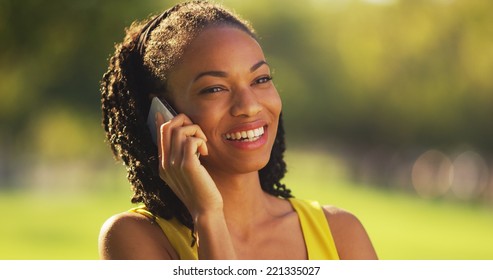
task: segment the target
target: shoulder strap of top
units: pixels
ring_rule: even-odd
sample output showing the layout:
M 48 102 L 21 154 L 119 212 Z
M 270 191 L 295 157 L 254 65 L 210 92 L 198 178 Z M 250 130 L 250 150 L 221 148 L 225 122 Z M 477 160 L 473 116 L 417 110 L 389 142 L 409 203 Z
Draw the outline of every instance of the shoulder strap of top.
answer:
M 294 198 L 290 198 L 289 200 L 297 214 L 298 214 L 307 250 L 309 260 L 336 259 L 340 259 L 331 233 L 330 228 L 322 208 L 318 202 L 302 200 Z
M 192 248 L 191 246 L 192 240 L 190 229 L 183 225 L 176 219 L 167 220 L 153 214 L 147 210 L 144 206 L 140 206 L 129 210 L 131 212 L 138 213 L 150 218 L 157 222 L 168 239 L 172 246 L 178 254 L 181 260 L 198 260 L 198 255 L 196 243 Z
M 321 207 L 318 202 L 290 198 L 289 200 L 294 209 L 298 214 L 308 254 L 308 259 L 312 260 L 331 259 L 339 259 L 336 247 L 328 223 Z M 131 212 L 138 213 L 148 217 L 156 221 L 182 260 L 198 260 L 197 246 L 190 247 L 192 240 L 190 230 L 182 224 L 176 219 L 167 220 L 153 214 L 147 210 L 143 205 L 129 210 Z

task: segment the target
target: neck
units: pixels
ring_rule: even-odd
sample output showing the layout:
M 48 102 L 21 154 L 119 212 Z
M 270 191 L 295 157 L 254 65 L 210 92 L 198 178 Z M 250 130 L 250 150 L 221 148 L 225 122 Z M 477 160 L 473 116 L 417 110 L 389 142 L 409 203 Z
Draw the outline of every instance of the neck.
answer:
M 256 222 L 265 218 L 268 213 L 269 200 L 270 196 L 264 192 L 261 188 L 258 172 L 254 172 L 246 174 L 242 174 L 231 176 L 212 176 L 222 196 L 224 205 L 223 206 L 225 217 L 228 225 L 234 228 L 242 230 L 248 230 L 249 227 L 255 226 Z

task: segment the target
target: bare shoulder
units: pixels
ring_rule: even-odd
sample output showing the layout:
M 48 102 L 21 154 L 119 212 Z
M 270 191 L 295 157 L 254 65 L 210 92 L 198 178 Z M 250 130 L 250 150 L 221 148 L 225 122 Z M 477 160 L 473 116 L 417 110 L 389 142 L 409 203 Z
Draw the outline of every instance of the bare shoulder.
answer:
M 377 256 L 369 237 L 364 227 L 358 218 L 351 213 L 343 209 L 332 206 L 323 206 L 324 213 L 329 224 L 339 255 L 341 259 L 377 259 Z
M 148 217 L 135 213 L 127 212 L 123 212 L 110 217 L 102 226 L 99 237 L 99 254 L 101 259 L 172 259 L 176 257 L 176 254 L 172 248 L 168 240 L 157 224 Z

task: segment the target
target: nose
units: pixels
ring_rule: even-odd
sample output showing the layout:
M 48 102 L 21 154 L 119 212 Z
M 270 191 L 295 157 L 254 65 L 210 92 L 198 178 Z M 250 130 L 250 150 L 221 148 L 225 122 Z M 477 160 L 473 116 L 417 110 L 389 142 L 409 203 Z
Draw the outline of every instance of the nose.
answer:
M 245 88 L 238 89 L 234 91 L 233 98 L 233 103 L 231 109 L 231 115 L 238 117 L 251 117 L 256 115 L 262 110 L 262 106 L 256 94 L 252 89 L 248 87 L 243 87 Z

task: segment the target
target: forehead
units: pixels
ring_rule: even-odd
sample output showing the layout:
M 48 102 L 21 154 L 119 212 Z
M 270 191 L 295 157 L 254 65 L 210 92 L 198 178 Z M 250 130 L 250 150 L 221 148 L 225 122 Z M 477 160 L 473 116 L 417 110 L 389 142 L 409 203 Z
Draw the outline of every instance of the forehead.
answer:
M 185 51 L 182 57 L 177 64 L 174 70 L 194 70 L 198 71 L 203 70 L 223 70 L 223 68 L 244 66 L 249 68 L 260 60 L 265 60 L 263 52 L 257 41 L 250 35 L 244 31 L 234 27 L 224 27 L 214 27 L 208 28 L 199 33 L 195 39 L 193 39 Z

